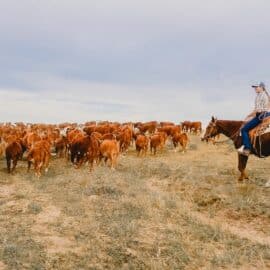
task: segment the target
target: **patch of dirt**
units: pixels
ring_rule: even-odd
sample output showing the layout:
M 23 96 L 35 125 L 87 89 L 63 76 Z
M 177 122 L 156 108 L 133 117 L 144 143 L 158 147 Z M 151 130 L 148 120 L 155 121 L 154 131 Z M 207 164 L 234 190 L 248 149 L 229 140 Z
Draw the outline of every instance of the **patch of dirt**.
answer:
M 248 224 L 244 224 L 243 222 L 239 221 L 234 221 L 234 224 L 230 223 L 230 221 L 226 220 L 225 222 L 224 217 L 225 216 L 215 216 L 214 218 L 210 218 L 205 215 L 205 214 L 194 211 L 190 212 L 191 218 L 192 217 L 198 220 L 203 224 L 212 226 L 219 227 L 221 230 L 226 231 L 238 237 L 247 239 L 255 243 L 258 243 L 262 245 L 269 245 L 270 247 L 270 237 L 261 232 L 260 232 L 256 230 Z
M 50 225 L 54 225 L 57 221 L 61 214 L 61 210 L 55 206 L 49 205 L 42 211 L 36 217 L 34 226 L 32 228 L 34 235 L 35 240 L 42 243 L 46 248 L 46 249 L 49 254 L 56 253 L 65 253 L 69 251 L 76 252 L 80 253 L 80 249 L 76 248 L 76 242 L 68 237 L 60 236 L 58 232 Z
M 76 247 L 75 243 L 73 240 L 66 238 L 68 237 L 63 237 L 52 235 L 54 236 L 48 236 L 43 240 L 46 242 L 47 246 L 47 251 L 49 254 L 56 253 L 66 253 L 70 251 L 74 252 L 75 253 L 80 253 L 81 249 L 81 248 Z
M 42 212 L 37 215 L 36 219 L 36 223 L 39 224 L 43 224 L 54 223 L 59 216 L 60 216 L 61 212 L 62 211 L 58 208 L 54 206 L 51 205 L 46 207 Z
M 0 261 L 0 270 L 6 270 L 7 268 L 7 267 L 4 263 Z
M 4 198 L 9 197 L 13 195 L 14 195 L 15 191 L 15 189 L 14 185 L 3 185 L 5 186 L 0 186 L 0 198 Z

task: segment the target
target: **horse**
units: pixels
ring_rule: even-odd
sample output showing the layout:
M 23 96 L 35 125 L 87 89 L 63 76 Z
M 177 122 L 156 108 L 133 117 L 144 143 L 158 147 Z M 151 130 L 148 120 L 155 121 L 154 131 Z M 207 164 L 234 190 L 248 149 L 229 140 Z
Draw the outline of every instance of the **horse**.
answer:
M 244 123 L 244 121 L 222 120 L 218 120 L 213 117 L 212 118 L 206 129 L 203 139 L 208 140 L 213 137 L 219 134 L 223 134 L 227 137 L 232 140 L 236 149 L 242 145 L 242 138 L 240 135 L 240 130 Z M 269 132 L 256 137 L 252 146 L 251 153 L 260 158 L 270 156 L 270 132 Z M 238 169 L 240 172 L 240 176 L 238 179 L 239 182 L 241 182 L 245 179 L 250 179 L 245 171 L 248 159 L 248 156 L 243 155 L 238 153 Z

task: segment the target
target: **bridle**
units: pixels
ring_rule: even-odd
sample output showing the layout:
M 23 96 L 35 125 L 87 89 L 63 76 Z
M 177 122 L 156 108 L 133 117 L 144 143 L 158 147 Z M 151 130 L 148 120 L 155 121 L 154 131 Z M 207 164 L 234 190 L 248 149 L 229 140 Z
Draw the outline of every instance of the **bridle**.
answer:
M 205 137 L 204 135 L 204 139 L 206 139 L 206 140 L 211 138 L 217 135 L 218 133 L 214 135 L 211 135 L 212 131 L 213 133 L 214 128 L 218 127 L 216 126 L 216 122 L 211 121 L 208 126 L 208 128 L 210 128 L 209 132 L 206 133 L 208 133 Z
M 225 143 L 231 140 L 234 141 L 234 137 L 239 133 L 239 128 L 236 132 L 227 139 L 222 141 L 215 142 L 215 144 L 220 144 Z M 212 120 L 208 126 L 209 128 L 210 126 L 210 129 L 209 134 L 211 134 L 213 131 L 215 127 L 217 129 L 216 121 L 213 122 Z M 212 135 L 208 135 L 207 135 L 205 139 L 208 139 L 213 137 L 221 133 L 219 132 L 217 132 L 217 134 L 210 136 Z

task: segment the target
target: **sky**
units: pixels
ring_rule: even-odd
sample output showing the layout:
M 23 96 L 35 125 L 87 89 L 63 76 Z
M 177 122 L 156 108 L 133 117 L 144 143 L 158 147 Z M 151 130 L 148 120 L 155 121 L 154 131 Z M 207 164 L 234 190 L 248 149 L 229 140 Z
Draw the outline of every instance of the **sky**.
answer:
M 83 122 L 93 120 L 128 121 L 173 121 L 178 123 L 184 120 L 208 122 L 213 114 L 220 119 L 243 119 L 253 108 L 255 93 L 251 85 L 263 81 L 270 88 L 270 1 L 264 0 L 190 0 L 186 1 L 178 0 L 128 0 L 0 0 L 0 122 L 36 122 L 57 123 L 69 121 Z

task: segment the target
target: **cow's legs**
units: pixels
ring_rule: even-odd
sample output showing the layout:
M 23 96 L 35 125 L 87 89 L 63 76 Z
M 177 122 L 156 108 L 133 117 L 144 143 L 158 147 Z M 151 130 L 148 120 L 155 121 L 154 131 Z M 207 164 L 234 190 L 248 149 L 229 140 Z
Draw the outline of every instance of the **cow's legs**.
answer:
M 13 170 L 14 172 L 17 164 L 18 159 L 16 156 L 13 160 L 13 166 L 11 171 L 13 172 Z
M 7 169 L 9 174 L 11 171 L 10 167 L 11 169 L 11 158 L 9 157 L 6 158 L 7 164 Z
M 45 162 L 44 160 L 45 169 L 46 174 L 48 171 L 50 156 L 49 154 L 45 156 Z
M 28 165 L 27 172 L 29 172 L 31 167 L 31 161 L 28 161 Z
M 117 160 L 117 153 L 112 153 L 111 158 L 110 156 L 111 162 L 111 169 L 113 169 L 114 170 L 116 166 Z

